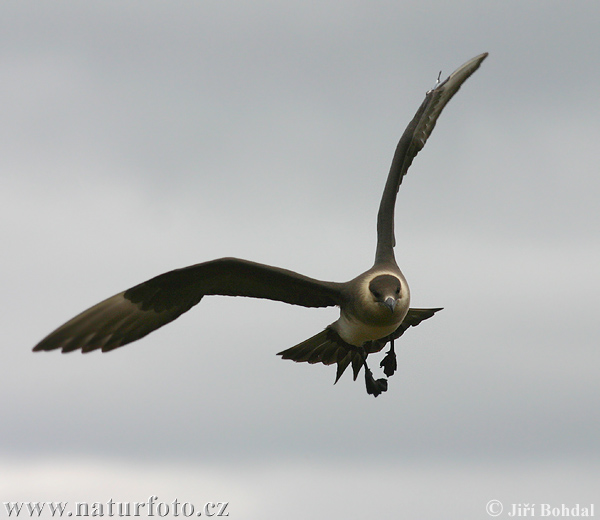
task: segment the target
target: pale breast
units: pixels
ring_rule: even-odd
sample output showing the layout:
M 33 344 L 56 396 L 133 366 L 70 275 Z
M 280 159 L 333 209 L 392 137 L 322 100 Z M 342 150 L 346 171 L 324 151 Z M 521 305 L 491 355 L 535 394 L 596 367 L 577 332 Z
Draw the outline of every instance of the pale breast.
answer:
M 408 308 L 402 310 L 399 314 L 395 313 L 393 322 L 383 325 L 368 324 L 349 316 L 345 313 L 342 313 L 339 319 L 331 325 L 344 341 L 355 346 L 362 346 L 365 342 L 382 338 L 394 332 L 400 324 L 408 311 Z

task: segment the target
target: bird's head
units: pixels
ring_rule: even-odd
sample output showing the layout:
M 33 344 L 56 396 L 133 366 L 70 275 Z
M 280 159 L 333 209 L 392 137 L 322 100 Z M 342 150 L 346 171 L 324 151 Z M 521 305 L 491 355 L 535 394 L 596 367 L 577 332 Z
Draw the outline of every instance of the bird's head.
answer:
M 374 299 L 377 303 L 386 307 L 393 314 L 397 304 L 402 295 L 402 286 L 400 280 L 395 276 L 389 274 L 385 274 L 374 277 L 369 284 L 369 290 Z

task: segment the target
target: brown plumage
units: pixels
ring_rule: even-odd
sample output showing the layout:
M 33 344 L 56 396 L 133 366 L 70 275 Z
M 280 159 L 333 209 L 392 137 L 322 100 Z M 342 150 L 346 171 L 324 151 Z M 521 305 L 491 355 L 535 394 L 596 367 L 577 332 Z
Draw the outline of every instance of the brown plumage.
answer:
M 337 364 L 336 383 L 348 366 L 352 365 L 355 380 L 364 365 L 367 392 L 376 396 L 387 389 L 387 379 L 374 379 L 367 365 L 367 355 L 380 351 L 389 341 L 392 345 L 381 365 L 388 378 L 396 370 L 396 359 L 392 343 L 407 329 L 430 317 L 440 309 L 411 309 L 409 287 L 394 258 L 394 208 L 399 187 L 412 161 L 425 144 L 442 110 L 468 77 L 475 72 L 486 57 L 486 53 L 471 59 L 425 95 L 425 99 L 403 134 L 396 149 L 381 201 L 377 221 L 377 245 L 374 266 L 355 278 L 343 283 L 317 280 L 285 269 L 234 258 L 222 258 L 164 273 L 101 302 L 68 321 L 37 344 L 33 351 L 63 350 L 89 352 L 95 350 L 109 351 L 141 338 L 175 319 L 209 295 L 241 296 L 274 300 L 307 307 L 339 306 L 341 317 L 317 335 L 279 354 L 285 359 L 310 363 Z

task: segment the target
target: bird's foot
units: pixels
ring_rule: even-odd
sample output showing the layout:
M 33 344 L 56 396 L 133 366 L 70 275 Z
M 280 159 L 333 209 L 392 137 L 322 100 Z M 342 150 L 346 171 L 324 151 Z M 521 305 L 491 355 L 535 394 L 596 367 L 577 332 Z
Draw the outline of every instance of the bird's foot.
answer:
M 382 361 L 381 360 L 380 366 L 383 370 L 384 374 L 388 377 L 393 375 L 397 369 L 397 360 L 395 352 L 391 348 L 386 354 Z
M 387 379 L 383 378 L 375 380 L 371 371 L 368 367 L 365 366 L 365 381 L 367 393 L 376 397 L 383 392 L 387 391 Z

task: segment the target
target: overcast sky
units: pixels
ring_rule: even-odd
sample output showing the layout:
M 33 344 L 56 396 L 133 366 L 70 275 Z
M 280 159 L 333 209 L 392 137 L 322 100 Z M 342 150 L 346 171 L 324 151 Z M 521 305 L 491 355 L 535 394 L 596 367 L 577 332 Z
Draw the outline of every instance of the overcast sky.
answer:
M 498 498 L 507 512 L 513 503 L 600 504 L 600 325 L 600 183 L 598 149 L 600 138 L 600 5 L 593 2 L 452 2 L 93 1 L 3 2 L 0 11 L 0 212 L 1 260 L 0 501 L 143 501 L 155 494 L 161 501 L 228 502 L 231 519 L 368 518 L 486 518 L 485 503 Z M 107 354 L 32 353 L 30 348 L 60 324 L 100 300 L 165 271 L 223 256 L 235 256 L 292 269 L 316 278 L 345 281 L 371 267 L 374 256 L 376 211 L 396 143 L 429 88 L 470 58 L 486 50 L 491 55 L 451 101 L 401 187 L 396 210 L 397 260 L 411 287 L 413 307 L 445 307 L 436 317 L 407 332 L 397 344 L 399 372 L 390 379 L 388 392 L 375 399 L 347 374 L 334 387 L 335 368 L 282 361 L 274 354 L 309 337 L 336 319 L 336 309 L 307 309 L 261 300 L 209 297 L 180 319 L 137 343 Z

